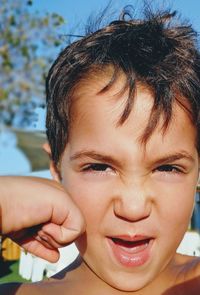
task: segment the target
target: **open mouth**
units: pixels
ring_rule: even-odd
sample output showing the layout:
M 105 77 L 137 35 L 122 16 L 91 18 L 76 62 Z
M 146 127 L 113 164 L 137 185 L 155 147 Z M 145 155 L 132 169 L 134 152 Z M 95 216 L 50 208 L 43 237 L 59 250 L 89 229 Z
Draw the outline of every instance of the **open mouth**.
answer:
M 126 237 L 122 238 L 116 237 L 108 237 L 108 241 L 114 255 L 114 256 L 117 260 L 121 264 L 125 266 L 138 266 L 143 264 L 149 259 L 150 255 L 150 250 L 154 239 L 153 238 L 145 237 L 137 237 L 130 239 L 132 238 Z
M 129 248 L 136 247 L 137 247 L 148 244 L 149 243 L 151 239 L 149 238 L 140 240 L 132 241 L 126 240 L 119 238 L 111 238 L 114 243 L 120 246 Z
M 150 242 L 151 239 L 149 238 L 140 240 L 132 241 L 122 239 L 118 238 L 111 238 L 114 244 L 120 247 L 129 253 L 136 253 L 140 251 L 141 251 L 147 247 Z

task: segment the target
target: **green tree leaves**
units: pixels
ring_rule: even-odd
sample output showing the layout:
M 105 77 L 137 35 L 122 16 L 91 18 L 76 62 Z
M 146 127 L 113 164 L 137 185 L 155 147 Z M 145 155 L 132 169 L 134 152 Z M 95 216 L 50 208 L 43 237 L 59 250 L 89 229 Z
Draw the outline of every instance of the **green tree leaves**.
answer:
M 13 124 L 15 116 L 22 105 L 27 105 L 27 107 L 34 106 L 38 104 L 43 104 L 44 94 L 44 78 L 52 61 L 55 57 L 58 48 L 61 44 L 59 33 L 60 26 L 64 24 L 64 19 L 59 15 L 55 13 L 51 14 L 47 13 L 45 15 L 38 11 L 33 12 L 32 1 L 18 0 L 0 0 L 0 88 L 0 124 L 11 125 Z M 26 121 L 31 120 L 30 112 L 24 111 L 24 118 L 22 114 L 21 126 Z

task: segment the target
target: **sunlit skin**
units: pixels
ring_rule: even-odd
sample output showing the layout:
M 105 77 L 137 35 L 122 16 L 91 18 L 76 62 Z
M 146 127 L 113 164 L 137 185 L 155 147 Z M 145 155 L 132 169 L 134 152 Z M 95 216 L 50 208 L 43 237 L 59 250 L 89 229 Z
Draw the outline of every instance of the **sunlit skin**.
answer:
M 131 291 L 135 294 L 149 294 L 150 290 L 154 290 L 154 294 L 160 294 L 174 284 L 183 281 L 182 276 L 178 274 L 189 258 L 174 254 L 187 228 L 193 209 L 195 190 L 198 177 L 198 155 L 196 147 L 196 132 L 186 112 L 176 103 L 173 107 L 173 117 L 168 129 L 164 134 L 161 129 L 163 121 L 161 116 L 160 122 L 145 146 L 141 144 L 140 140 L 148 121 L 153 102 L 152 95 L 145 86 L 137 84 L 134 107 L 127 120 L 121 125 L 116 125 L 123 111 L 128 92 L 119 94 L 124 82 L 123 76 L 106 92 L 99 94 L 100 90 L 108 83 L 109 76 L 98 76 L 91 77 L 77 88 L 72 112 L 74 117 L 70 130 L 69 141 L 61 160 L 61 175 L 63 184 L 84 215 L 87 224 L 86 233 L 78 238 L 76 243 L 85 262 L 80 267 L 81 278 L 87 285 L 88 290 L 101 290 L 100 294 L 125 294 L 120 291 Z M 114 255 L 108 242 L 108 238 L 122 235 L 127 237 L 146 236 L 151 239 L 150 255 L 143 265 L 129 267 L 120 263 Z M 184 272 L 183 276 L 187 277 Z M 66 277 L 70 279 L 70 275 Z
M 141 144 L 141 138 L 147 125 L 153 103 L 153 96 L 146 85 L 137 82 L 133 108 L 128 118 L 123 124 L 119 126 L 119 120 L 126 103 L 128 92 L 121 92 L 124 85 L 124 76 L 120 73 L 115 83 L 107 91 L 99 92 L 109 83 L 113 70 L 111 69 L 90 74 L 78 84 L 74 92 L 68 142 L 58 165 L 51 161 L 50 169 L 55 182 L 31 178 L 1 178 L 1 194 L 7 198 L 1 198 L 2 220 L 2 232 L 18 234 L 22 233 L 25 239 L 29 231 L 22 229 L 39 224 L 43 225 L 28 240 L 34 253 L 44 258 L 51 257 L 54 262 L 58 256 L 57 247 L 68 244 L 75 239 L 80 255 L 77 261 L 49 280 L 32 284 L 2 285 L 0 294 L 35 295 L 43 294 L 92 295 L 150 295 L 198 295 L 200 288 L 200 258 L 176 254 L 176 250 L 188 227 L 194 204 L 194 198 L 199 171 L 199 158 L 196 145 L 196 131 L 187 113 L 177 104 L 173 104 L 172 121 L 164 133 L 162 114 L 156 128 L 145 144 Z M 51 153 L 49 145 L 45 145 L 46 152 Z M 19 204 L 19 199 L 21 205 L 20 210 L 13 210 Z M 10 214 L 8 219 L 7 208 Z

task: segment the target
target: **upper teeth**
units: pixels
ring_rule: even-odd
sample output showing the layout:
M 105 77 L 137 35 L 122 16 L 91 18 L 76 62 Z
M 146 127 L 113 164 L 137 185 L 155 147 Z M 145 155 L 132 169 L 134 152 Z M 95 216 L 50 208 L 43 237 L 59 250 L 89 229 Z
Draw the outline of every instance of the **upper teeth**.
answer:
M 124 245 L 131 246 L 137 246 L 141 244 L 147 244 L 149 241 L 149 239 L 139 240 L 132 241 L 128 240 L 126 240 L 118 238 L 112 238 L 113 242 L 118 243 L 116 244 L 120 244 L 124 246 Z

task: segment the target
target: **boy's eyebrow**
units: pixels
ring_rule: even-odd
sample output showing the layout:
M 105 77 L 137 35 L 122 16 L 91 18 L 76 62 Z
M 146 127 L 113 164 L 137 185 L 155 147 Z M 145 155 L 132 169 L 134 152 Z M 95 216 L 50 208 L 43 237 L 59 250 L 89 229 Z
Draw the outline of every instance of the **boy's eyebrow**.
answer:
M 158 159 L 153 162 L 158 165 L 161 164 L 170 163 L 178 160 L 185 159 L 191 162 L 192 163 L 194 163 L 195 160 L 194 159 L 188 152 L 184 151 L 180 152 L 176 152 L 172 154 L 166 155 L 165 156 Z
M 78 152 L 77 152 L 70 157 L 70 159 L 71 161 L 82 158 L 87 157 L 100 161 L 106 162 L 111 164 L 118 165 L 120 164 L 118 160 L 113 157 L 109 155 L 103 154 L 99 154 L 98 152 L 91 150 L 83 150 Z M 185 151 L 180 151 L 182 152 L 177 152 L 170 154 L 164 156 L 153 160 L 153 163 L 157 165 L 162 164 L 170 163 L 178 160 L 185 159 L 191 162 L 192 163 L 194 163 L 195 160 L 194 159 L 189 153 Z
M 100 161 L 109 163 L 115 165 L 119 165 L 119 161 L 113 157 L 109 155 L 103 154 L 101 154 L 95 151 L 91 150 L 84 150 L 77 152 L 70 157 L 71 162 L 72 161 L 77 159 L 81 159 L 82 158 L 87 157 Z

